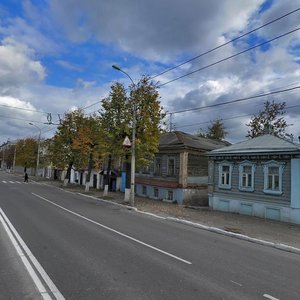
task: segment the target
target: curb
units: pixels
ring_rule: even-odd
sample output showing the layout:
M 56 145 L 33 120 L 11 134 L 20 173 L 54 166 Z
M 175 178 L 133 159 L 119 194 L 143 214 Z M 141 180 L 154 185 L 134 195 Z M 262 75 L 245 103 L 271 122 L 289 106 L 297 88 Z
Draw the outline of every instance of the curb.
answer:
M 96 196 L 87 195 L 77 192 L 76 194 L 86 197 L 90 198 L 95 199 L 102 202 L 111 204 L 116 205 L 120 207 L 125 208 L 128 210 L 136 211 L 136 212 L 148 215 L 152 217 L 183 224 L 212 232 L 223 235 L 228 236 L 242 240 L 273 248 L 284 251 L 296 254 L 300 254 L 300 249 L 295 247 L 280 243 L 276 243 L 250 237 L 246 235 L 230 232 L 216 227 L 212 227 L 182 219 L 171 217 L 164 217 L 157 215 L 153 213 L 145 212 L 137 209 L 137 208 L 107 200 L 95 197 Z
M 277 243 L 275 243 L 263 240 L 250 237 L 246 235 L 229 232 L 225 230 L 215 227 L 210 227 L 202 224 L 176 218 L 171 217 L 167 217 L 164 219 L 175 222 L 183 224 L 202 229 L 219 234 L 232 237 L 261 245 L 275 248 L 281 250 L 297 254 L 300 254 L 300 249 L 295 247 L 290 246 L 285 244 Z

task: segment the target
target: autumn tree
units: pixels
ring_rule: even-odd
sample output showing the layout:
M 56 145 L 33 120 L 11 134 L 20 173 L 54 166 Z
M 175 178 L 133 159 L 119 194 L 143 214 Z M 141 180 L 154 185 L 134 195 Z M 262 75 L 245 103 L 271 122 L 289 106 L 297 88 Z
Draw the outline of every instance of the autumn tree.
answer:
M 27 138 L 25 139 L 21 139 L 17 141 L 16 146 L 16 165 L 22 166 L 25 168 L 35 168 L 36 166 L 37 153 L 38 145 L 38 141 L 33 138 Z
M 131 86 L 129 103 L 130 113 L 132 117 L 134 108 L 136 112 L 136 149 L 137 167 L 141 166 L 148 165 L 158 151 L 159 141 L 160 136 L 163 131 L 163 121 L 165 114 L 159 100 L 159 95 L 157 86 L 149 77 L 143 76 L 135 86 Z M 131 124 L 132 126 L 132 119 Z
M 206 132 L 204 132 L 201 128 L 197 134 L 197 136 L 209 138 L 217 140 L 224 140 L 226 135 L 227 135 L 227 130 L 226 132 L 224 124 L 221 119 L 217 119 L 212 121 L 210 127 L 209 125 Z
M 246 137 L 253 138 L 263 134 L 270 133 L 275 135 L 279 137 L 283 137 L 285 133 L 285 129 L 290 125 L 284 120 L 283 116 L 285 113 L 286 102 L 279 103 L 275 103 L 274 100 L 272 102 L 266 101 L 264 104 L 264 110 L 259 112 L 258 114 L 251 117 L 251 121 L 246 125 L 250 128 Z
M 88 172 L 86 182 L 86 186 L 85 190 L 88 191 L 91 177 L 91 172 L 93 167 L 100 167 L 103 157 L 103 133 L 101 130 L 101 125 L 100 118 L 96 116 L 82 118 L 82 122 L 78 128 L 77 133 L 73 140 L 72 150 L 80 152 L 81 161 L 77 163 L 79 163 L 78 167 L 84 168 L 88 165 Z
M 54 165 L 59 168 L 64 169 L 68 167 L 67 171 L 66 180 L 70 180 L 70 175 L 71 169 L 73 165 L 81 166 L 83 162 L 81 157 L 80 152 L 73 148 L 73 144 L 78 132 L 78 130 L 82 125 L 84 117 L 83 111 L 77 110 L 72 112 L 64 114 L 64 119 L 58 127 L 56 132 L 49 147 L 49 155 Z
M 136 121 L 135 125 L 136 129 L 136 159 L 137 165 L 146 165 L 154 157 L 154 153 L 158 151 L 159 137 L 162 130 L 162 121 L 165 115 L 160 104 L 158 91 L 155 83 L 151 81 L 148 77 L 144 76 L 139 80 L 137 84 L 133 84 L 129 86 L 129 95 L 127 95 L 124 86 L 119 83 L 115 83 L 111 88 L 110 95 L 102 101 L 101 120 L 106 142 L 107 152 L 116 155 L 124 155 L 126 151 L 122 145 L 125 135 L 132 139 L 132 133 L 134 117 Z
M 123 141 L 126 135 L 130 135 L 130 131 L 129 127 L 130 119 L 128 103 L 128 100 L 126 95 L 126 91 L 123 85 L 117 82 L 111 86 L 111 90 L 108 97 L 104 98 L 102 101 L 102 108 L 100 112 L 101 126 L 102 131 L 105 150 L 106 155 L 121 156 L 124 154 L 124 149 L 122 146 Z
M 4 158 L 4 161 L 2 161 L 2 164 L 6 163 L 6 167 L 9 169 L 11 169 L 13 167 L 14 163 L 15 153 L 16 145 L 11 143 L 8 141 L 6 144 L 2 145 L 4 147 L 1 147 L 0 156 L 2 159 L 3 160 Z M 1 162 L 0 165 L 1 167 Z

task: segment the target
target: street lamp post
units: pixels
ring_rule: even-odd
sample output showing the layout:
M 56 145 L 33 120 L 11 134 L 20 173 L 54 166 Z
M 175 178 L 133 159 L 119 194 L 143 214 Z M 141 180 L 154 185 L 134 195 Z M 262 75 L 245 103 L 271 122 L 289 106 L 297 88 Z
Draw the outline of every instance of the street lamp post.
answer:
M 133 109 L 132 129 L 132 133 L 131 150 L 131 178 L 130 185 L 131 189 L 130 190 L 130 205 L 134 207 L 135 195 L 135 149 L 136 129 L 136 103 L 137 102 L 133 101 L 134 106 Z M 129 78 L 132 83 L 134 90 L 136 86 L 130 75 L 119 67 L 115 65 L 112 65 L 113 68 L 123 73 Z
M 29 125 L 31 125 L 35 127 L 39 130 L 38 143 L 37 159 L 36 163 L 36 167 L 35 176 L 39 175 L 37 174 L 39 166 L 40 149 L 41 131 L 41 128 L 34 124 L 30 122 Z

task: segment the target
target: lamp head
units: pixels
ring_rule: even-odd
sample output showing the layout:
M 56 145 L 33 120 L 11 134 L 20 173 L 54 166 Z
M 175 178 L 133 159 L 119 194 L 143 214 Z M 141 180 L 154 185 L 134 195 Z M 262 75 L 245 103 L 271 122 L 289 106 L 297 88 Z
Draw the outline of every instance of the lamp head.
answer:
M 112 65 L 113 68 L 119 71 L 121 71 L 121 68 L 120 67 L 116 65 Z

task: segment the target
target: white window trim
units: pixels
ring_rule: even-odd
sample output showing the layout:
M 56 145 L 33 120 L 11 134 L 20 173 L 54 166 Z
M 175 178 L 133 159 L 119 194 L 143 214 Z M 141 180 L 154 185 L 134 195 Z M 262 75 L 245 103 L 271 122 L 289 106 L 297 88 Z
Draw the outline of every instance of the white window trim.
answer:
M 219 169 L 219 178 L 218 187 L 222 189 L 231 189 L 232 187 L 232 174 L 233 164 L 227 161 L 222 161 L 224 162 L 220 162 L 218 167 Z M 229 168 L 229 184 L 222 184 L 222 167 L 224 166 L 228 166 Z
M 254 190 L 254 174 L 256 170 L 256 166 L 255 163 L 246 160 L 246 161 L 241 162 L 239 165 L 239 190 L 242 191 L 253 192 Z M 243 167 L 244 167 L 247 166 L 251 167 L 251 186 L 249 187 L 245 187 L 242 185 L 243 181 Z
M 283 193 L 282 188 L 282 181 L 285 164 L 284 162 L 279 162 L 272 160 L 261 164 L 263 165 L 264 179 L 264 187 L 263 192 L 267 194 L 280 195 L 284 194 Z M 268 182 L 269 168 L 271 167 L 278 167 L 279 169 L 279 190 L 277 191 L 268 189 Z

